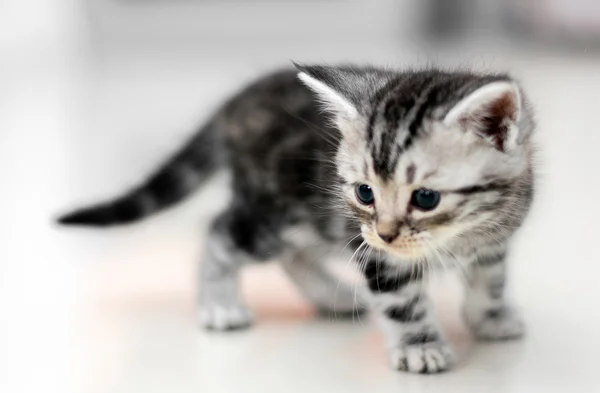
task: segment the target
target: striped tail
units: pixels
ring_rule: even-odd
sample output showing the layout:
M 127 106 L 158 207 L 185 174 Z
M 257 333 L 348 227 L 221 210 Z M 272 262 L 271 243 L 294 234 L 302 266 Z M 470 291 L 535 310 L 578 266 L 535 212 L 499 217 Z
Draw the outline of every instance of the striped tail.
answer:
M 132 223 L 174 205 L 187 197 L 224 163 L 224 152 L 216 125 L 212 122 L 206 126 L 181 150 L 170 160 L 166 163 L 144 183 L 122 196 L 112 201 L 85 208 L 79 209 L 58 218 L 57 222 L 64 225 L 70 225 L 102 227 Z

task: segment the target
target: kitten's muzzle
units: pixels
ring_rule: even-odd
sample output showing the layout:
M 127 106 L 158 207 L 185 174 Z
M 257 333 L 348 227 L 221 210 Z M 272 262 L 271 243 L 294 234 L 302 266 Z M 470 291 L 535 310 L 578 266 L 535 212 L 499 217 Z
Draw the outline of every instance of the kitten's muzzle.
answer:
M 398 237 L 398 233 L 397 232 L 389 234 L 390 233 L 382 233 L 378 232 L 378 236 L 385 242 L 387 243 L 391 243 Z
M 399 236 L 400 232 L 400 223 L 393 219 L 389 220 L 377 220 L 375 227 L 375 229 L 379 237 L 386 243 L 391 243 Z

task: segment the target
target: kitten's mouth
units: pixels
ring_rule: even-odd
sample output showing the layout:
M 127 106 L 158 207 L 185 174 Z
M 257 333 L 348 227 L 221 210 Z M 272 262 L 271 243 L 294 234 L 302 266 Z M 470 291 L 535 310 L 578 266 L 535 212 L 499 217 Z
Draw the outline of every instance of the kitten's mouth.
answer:
M 363 231 L 362 236 L 369 245 L 377 249 L 379 249 L 391 255 L 402 259 L 411 260 L 421 260 L 425 258 L 427 254 L 427 248 L 424 246 L 422 241 L 414 238 L 408 239 L 398 239 L 390 244 L 385 242 L 375 234 Z

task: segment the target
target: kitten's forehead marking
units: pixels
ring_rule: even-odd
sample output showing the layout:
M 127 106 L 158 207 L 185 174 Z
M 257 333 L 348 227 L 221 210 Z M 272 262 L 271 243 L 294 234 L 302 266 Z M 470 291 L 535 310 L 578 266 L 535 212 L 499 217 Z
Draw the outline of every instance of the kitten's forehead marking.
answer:
M 388 92 L 387 100 L 384 105 L 379 105 L 385 109 L 380 112 L 377 107 L 374 113 L 383 112 L 379 122 L 384 124 L 373 128 L 372 145 L 372 155 L 375 165 L 375 171 L 383 178 L 392 179 L 397 169 L 400 156 L 411 148 L 419 136 L 424 121 L 431 109 L 429 101 L 435 91 L 432 84 L 434 80 L 430 77 L 414 88 L 417 90 L 403 91 L 408 86 L 396 86 L 397 88 Z
M 411 184 L 414 182 L 416 170 L 416 167 L 414 163 L 412 163 L 407 167 L 406 172 L 406 180 L 407 184 Z

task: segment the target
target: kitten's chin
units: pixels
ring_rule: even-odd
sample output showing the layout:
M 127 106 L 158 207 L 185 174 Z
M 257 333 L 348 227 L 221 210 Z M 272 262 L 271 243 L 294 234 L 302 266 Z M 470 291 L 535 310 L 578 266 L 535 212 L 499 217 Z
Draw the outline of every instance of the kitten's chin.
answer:
M 403 261 L 410 262 L 421 262 L 428 258 L 427 249 L 415 242 L 409 246 L 393 245 L 385 243 L 375 236 L 367 235 L 363 235 L 366 242 L 371 246 Z
M 391 256 L 407 262 L 412 262 L 416 263 L 425 261 L 428 256 L 427 251 L 422 247 L 416 246 L 406 247 L 390 246 L 386 246 L 381 249 Z

